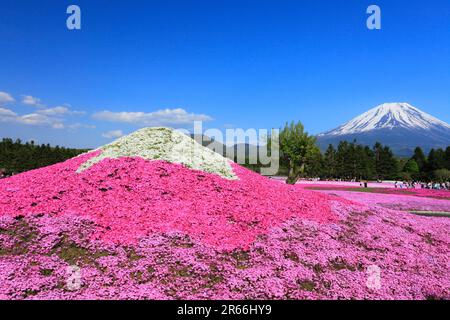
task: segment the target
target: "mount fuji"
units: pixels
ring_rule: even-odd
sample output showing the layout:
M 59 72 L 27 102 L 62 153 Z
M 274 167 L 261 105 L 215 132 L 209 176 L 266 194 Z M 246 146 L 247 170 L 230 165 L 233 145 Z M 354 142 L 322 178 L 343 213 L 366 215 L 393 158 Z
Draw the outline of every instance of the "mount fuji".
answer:
M 427 152 L 433 148 L 444 148 L 450 145 L 450 125 L 430 115 L 407 103 L 385 103 L 370 110 L 342 125 L 337 128 L 318 135 L 318 143 L 321 149 L 326 149 L 329 144 L 337 145 L 341 141 L 352 141 L 356 140 L 357 143 L 372 146 L 377 142 L 390 146 L 396 155 L 401 156 L 407 156 L 411 155 L 415 147 L 420 146 Z

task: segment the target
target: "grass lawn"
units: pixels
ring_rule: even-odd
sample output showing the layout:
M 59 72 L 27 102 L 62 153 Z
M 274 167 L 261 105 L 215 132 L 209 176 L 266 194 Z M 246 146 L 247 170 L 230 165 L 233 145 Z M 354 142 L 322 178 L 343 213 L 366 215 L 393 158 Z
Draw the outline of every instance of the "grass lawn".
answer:
M 437 217 L 445 217 L 450 218 L 450 212 L 439 212 L 421 211 L 411 211 L 411 213 L 418 215 L 424 216 Z

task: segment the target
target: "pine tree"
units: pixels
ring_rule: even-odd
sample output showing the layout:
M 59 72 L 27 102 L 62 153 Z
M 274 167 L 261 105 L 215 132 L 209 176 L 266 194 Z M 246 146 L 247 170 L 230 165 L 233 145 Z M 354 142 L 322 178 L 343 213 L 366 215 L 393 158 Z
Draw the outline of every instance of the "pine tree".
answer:
M 48 145 L 36 145 L 32 142 L 23 143 L 19 140 L 14 141 L 8 138 L 4 138 L 0 143 L 0 168 L 4 170 L 9 175 L 13 173 L 18 173 L 54 164 L 76 156 L 88 150 L 69 149 L 58 147 L 53 148 Z
M 418 147 L 417 147 L 414 152 L 414 154 L 412 158 L 411 159 L 415 160 L 419 168 L 419 171 L 422 171 L 427 165 L 427 160 L 422 148 Z
M 429 154 L 428 158 L 428 162 L 427 171 L 430 172 L 441 169 L 446 168 L 445 153 L 442 149 L 432 149 Z
M 324 169 L 324 160 L 319 148 L 311 148 L 306 156 L 305 173 L 307 177 L 320 177 L 323 175 Z
M 336 150 L 332 144 L 330 144 L 327 149 L 324 156 L 324 173 L 327 178 L 335 178 L 336 176 L 337 167 Z
M 450 170 L 450 146 L 448 147 L 447 148 L 445 152 L 445 168 L 449 170 Z
M 383 146 L 377 142 L 374 147 L 375 163 L 375 169 L 377 178 L 382 180 L 387 179 L 394 179 L 398 177 L 399 171 L 398 161 L 394 156 L 392 151 L 388 146 Z

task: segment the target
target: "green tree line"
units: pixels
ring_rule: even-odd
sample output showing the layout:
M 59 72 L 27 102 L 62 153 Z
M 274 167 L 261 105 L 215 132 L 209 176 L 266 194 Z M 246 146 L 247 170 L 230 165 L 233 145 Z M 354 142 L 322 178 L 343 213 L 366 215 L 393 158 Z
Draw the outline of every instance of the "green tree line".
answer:
M 24 143 L 19 139 L 15 141 L 9 138 L 4 138 L 0 143 L 0 171 L 3 171 L 7 175 L 18 173 L 50 165 L 67 160 L 87 151 L 88 150 L 76 149 L 70 149 L 58 146 L 52 147 L 48 144 L 37 145 L 32 141 Z
M 450 181 L 450 146 L 446 149 L 432 149 L 427 156 L 420 147 L 416 148 L 412 157 L 408 159 L 396 158 L 389 147 L 378 143 L 371 147 L 361 145 L 355 142 L 340 142 L 336 148 L 331 144 L 323 154 L 316 144 L 316 138 L 306 132 L 303 125 L 299 122 L 288 124 L 279 133 L 280 149 L 280 169 L 279 174 L 288 176 L 288 183 L 294 183 L 300 178 L 310 178 L 358 180 L 407 180 L 445 182 Z M 15 141 L 5 137 L 0 143 L 0 171 L 10 175 L 58 163 L 88 151 L 87 149 L 71 149 L 57 146 L 53 147 L 48 144 L 37 145 L 32 141 L 24 143 L 20 140 Z M 260 165 L 247 165 L 251 170 L 259 171 Z
M 427 156 L 420 147 L 416 148 L 413 156 L 409 159 L 397 158 L 389 147 L 377 142 L 373 147 L 361 145 L 356 142 L 341 141 L 337 147 L 330 145 L 323 154 L 316 143 L 316 138 L 308 134 L 300 122 L 296 123 L 287 124 L 280 132 L 280 174 L 288 175 L 287 183 L 294 183 L 300 178 L 311 178 L 357 180 L 392 180 L 450 182 L 450 145 L 446 150 L 433 148 Z M 248 167 L 254 170 L 258 170 L 257 166 L 253 165 Z

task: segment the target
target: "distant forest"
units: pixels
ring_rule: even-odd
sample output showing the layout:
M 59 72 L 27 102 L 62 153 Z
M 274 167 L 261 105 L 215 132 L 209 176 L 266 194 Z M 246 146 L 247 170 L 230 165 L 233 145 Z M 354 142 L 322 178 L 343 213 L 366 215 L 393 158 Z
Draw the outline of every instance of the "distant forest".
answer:
M 382 180 L 425 181 L 445 182 L 450 181 L 450 146 L 446 150 L 440 149 L 432 149 L 427 156 L 420 147 L 415 148 L 414 155 L 410 158 L 396 158 L 390 148 L 379 143 L 377 143 L 371 148 L 353 143 L 341 142 L 336 149 L 330 145 L 321 160 L 323 165 L 316 172 L 318 176 L 325 178 L 351 178 L 373 180 L 377 179 Z
M 440 149 L 434 149 L 426 156 L 420 147 L 416 148 L 413 156 L 408 159 L 395 157 L 390 148 L 379 143 L 375 144 L 372 148 L 355 143 L 341 142 L 336 148 L 330 145 L 324 154 L 319 151 L 307 153 L 304 158 L 304 167 L 303 178 L 311 178 L 357 180 L 384 180 L 425 181 L 445 182 L 450 180 L 450 145 L 446 150 Z M 24 143 L 20 140 L 15 141 L 5 137 L 0 143 L 0 171 L 7 175 L 15 174 L 61 162 L 88 151 L 87 149 L 71 149 L 57 146 L 53 147 L 48 144 L 35 145 L 33 141 Z M 288 164 L 281 150 L 280 175 L 287 175 L 288 169 Z M 248 168 L 258 172 L 260 165 L 244 165 Z
M 19 139 L 14 141 L 14 140 L 5 137 L 0 143 L 0 171 L 7 175 L 10 175 L 58 163 L 78 155 L 87 151 L 82 149 L 70 149 L 58 146 L 52 147 L 48 144 L 37 145 L 32 141 L 24 143 Z
M 356 180 L 388 180 L 411 181 L 421 181 L 425 182 L 432 181 L 441 183 L 450 181 L 450 145 L 446 150 L 440 149 L 432 149 L 427 156 L 420 147 L 415 148 L 414 155 L 410 158 L 400 158 L 396 157 L 390 148 L 377 142 L 373 147 L 343 141 L 336 147 L 330 145 L 324 154 L 319 151 L 307 153 L 304 158 L 304 171 L 301 175 L 302 178 L 310 178 Z M 287 175 L 289 165 L 281 149 L 281 160 L 279 173 L 282 175 Z M 260 165 L 244 165 L 248 168 L 258 172 Z

